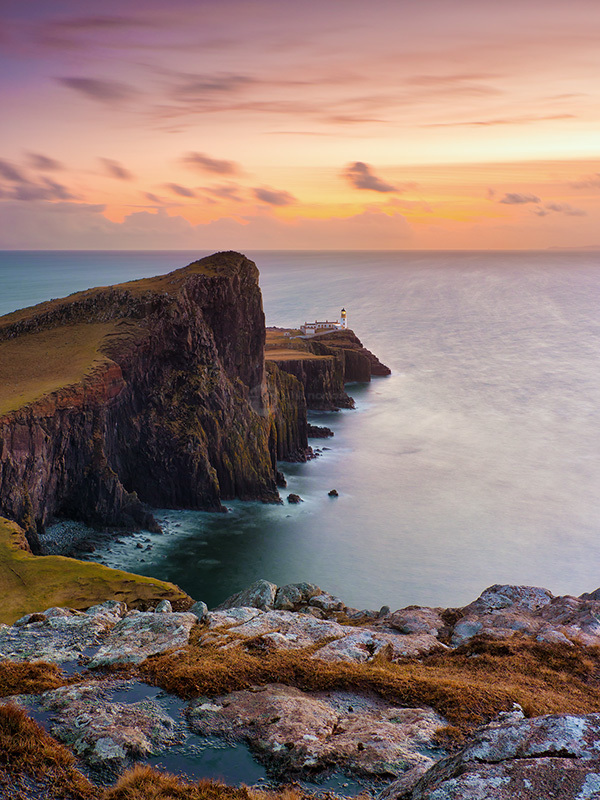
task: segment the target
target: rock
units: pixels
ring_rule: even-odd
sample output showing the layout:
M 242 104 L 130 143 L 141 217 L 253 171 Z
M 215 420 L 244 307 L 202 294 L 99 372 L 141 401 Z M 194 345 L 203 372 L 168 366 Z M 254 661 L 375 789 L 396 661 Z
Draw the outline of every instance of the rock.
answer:
M 437 610 L 427 607 L 411 606 L 407 608 L 395 611 L 384 616 L 383 622 L 387 627 L 397 630 L 402 634 L 426 633 L 437 636 L 445 624 L 440 614 Z
M 50 733 L 58 740 L 69 747 L 93 769 L 102 773 L 116 774 L 120 772 L 134 760 L 154 755 L 174 743 L 176 736 L 176 723 L 156 702 L 149 700 L 138 702 L 116 702 L 112 695 L 126 695 L 134 686 L 134 681 L 108 681 L 104 682 L 64 687 L 35 696 L 19 698 L 20 703 L 27 708 L 51 717 Z
M 259 757 L 279 774 L 300 773 L 316 773 L 329 769 L 334 765 L 356 774 L 382 777 L 398 775 L 410 768 L 419 765 L 430 765 L 433 757 L 440 755 L 433 743 L 435 731 L 445 723 L 432 709 L 409 709 L 393 707 L 381 700 L 356 693 L 337 691 L 309 694 L 288 686 L 269 684 L 257 691 L 240 691 L 210 700 L 203 698 L 192 702 L 189 713 L 190 725 L 195 732 L 204 736 L 221 736 L 235 741 L 246 740 Z
M 297 610 L 308 603 L 313 596 L 323 594 L 321 589 L 317 586 L 309 583 L 296 583 L 294 584 L 288 584 L 282 587 L 277 590 L 273 608 L 279 610 Z
M 272 608 L 278 587 L 274 584 L 261 578 L 245 590 L 230 597 L 217 606 L 217 610 L 238 607 L 252 607 L 264 610 Z
M 69 609 L 48 609 L 42 613 L 27 615 L 19 620 L 14 626 L 0 626 L 0 649 L 6 661 L 47 661 L 54 663 L 77 661 L 89 651 L 98 647 L 106 634 L 120 621 L 124 604 L 118 603 L 111 604 L 106 603 L 90 608 L 87 613 L 73 611 Z
M 336 489 L 332 489 L 328 492 L 328 496 L 333 497 L 338 497 L 339 495 L 338 491 Z
M 303 502 L 302 498 L 298 495 L 294 493 L 290 493 L 287 498 L 287 502 L 290 504 L 299 504 L 297 503 Z
M 197 601 L 189 610 L 189 612 L 195 614 L 199 621 L 202 622 L 207 618 L 208 610 L 207 604 L 202 601 Z
M 319 426 L 313 425 L 309 423 L 307 427 L 307 433 L 309 438 L 328 438 L 334 436 L 334 432 L 329 428 L 325 426 Z
M 523 611 L 531 612 L 539 610 L 550 603 L 554 596 L 546 589 L 540 587 L 503 585 L 493 585 L 485 590 L 476 601 L 465 607 L 463 611 L 466 615 L 494 611 L 500 609 L 514 608 Z
M 172 613 L 173 609 L 171 604 L 169 600 L 163 599 L 157 605 L 155 609 L 155 613 Z
M 157 614 L 150 612 L 140 612 L 136 614 L 131 612 L 114 627 L 90 663 L 90 668 L 115 664 L 139 664 L 149 656 L 171 649 L 183 647 L 187 644 L 192 627 L 198 622 L 197 615 L 190 613 Z
M 321 593 L 323 594 L 316 595 L 310 598 L 309 605 L 320 609 L 327 612 L 333 612 L 342 611 L 345 607 L 343 602 L 341 599 L 326 593 Z
M 385 792 L 385 800 L 450 800 L 456 798 L 463 800 L 511 800 L 516 797 L 525 800 L 539 800 L 547 798 L 554 800 L 583 800 L 600 796 L 600 715 L 594 714 L 580 716 L 564 714 L 527 719 L 517 718 L 507 722 L 502 720 L 478 730 L 464 748 L 454 755 L 441 759 L 419 778 L 399 785 L 395 791 L 391 785 Z

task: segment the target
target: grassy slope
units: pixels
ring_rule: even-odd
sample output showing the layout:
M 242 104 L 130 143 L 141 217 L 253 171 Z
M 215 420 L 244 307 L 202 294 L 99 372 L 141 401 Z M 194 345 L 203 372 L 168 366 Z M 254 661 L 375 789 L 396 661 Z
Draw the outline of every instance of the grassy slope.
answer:
M 43 610 L 53 606 L 63 606 L 79 609 L 84 609 L 94 604 L 108 599 L 123 600 L 130 606 L 143 605 L 147 602 L 155 603 L 164 598 L 168 599 L 182 607 L 189 605 L 189 597 L 175 585 L 166 582 L 113 569 L 91 562 L 85 562 L 60 556 L 33 556 L 23 548 L 23 533 L 17 524 L 0 517 L 0 585 L 2 592 L 2 601 L 0 605 L 0 623 L 11 624 L 25 613 Z
M 24 335 L 17 338 L 0 342 L 0 416 L 17 409 L 61 388 L 80 382 L 91 368 L 105 360 L 100 349 L 107 336 L 115 330 L 116 324 L 112 322 L 69 325 Z

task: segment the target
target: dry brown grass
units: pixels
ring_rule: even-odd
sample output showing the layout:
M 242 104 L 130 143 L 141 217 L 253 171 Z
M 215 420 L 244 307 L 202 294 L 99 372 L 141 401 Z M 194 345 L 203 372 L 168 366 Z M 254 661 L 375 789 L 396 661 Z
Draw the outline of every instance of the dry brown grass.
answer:
M 0 697 L 7 697 L 19 694 L 35 694 L 55 689 L 67 683 L 58 665 L 42 662 L 37 662 L 32 664 L 26 663 L 0 662 Z
M 173 775 L 158 772 L 148 766 L 137 766 L 127 773 L 110 789 L 103 795 L 102 800 L 299 800 L 303 795 L 290 787 L 277 792 L 258 791 L 244 787 L 230 787 L 216 781 L 202 780 L 192 783 L 185 782 Z
M 380 657 L 370 664 L 328 663 L 311 658 L 309 651 L 291 651 L 275 653 L 249 652 L 240 646 L 225 650 L 209 647 L 201 648 L 192 640 L 186 651 L 149 659 L 140 668 L 144 679 L 184 698 L 206 695 L 213 696 L 268 683 L 278 682 L 308 690 L 350 689 L 376 693 L 391 702 L 407 706 L 431 706 L 447 719 L 450 724 L 465 732 L 519 703 L 528 716 L 565 712 L 586 713 L 600 710 L 600 649 L 538 643 L 523 639 L 503 641 L 474 640 L 457 650 L 434 655 L 422 659 L 393 664 Z
M 0 788 L 3 782 L 13 786 L 34 784 L 37 792 L 28 796 L 69 798 L 75 800 L 97 799 L 97 789 L 77 770 L 74 756 L 48 734 L 20 708 L 11 704 L 0 706 Z

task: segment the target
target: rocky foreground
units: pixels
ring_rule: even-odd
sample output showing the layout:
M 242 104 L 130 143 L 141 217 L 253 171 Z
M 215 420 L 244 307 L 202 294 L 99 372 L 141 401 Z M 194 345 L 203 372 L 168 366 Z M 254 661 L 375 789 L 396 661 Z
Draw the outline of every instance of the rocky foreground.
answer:
M 0 626 L 0 688 L 17 665 L 41 661 L 64 669 L 51 688 L 3 689 L 2 705 L 19 704 L 76 755 L 83 770 L 97 783 L 109 783 L 134 762 L 160 756 L 168 766 L 170 752 L 184 753 L 190 742 L 248 747 L 271 781 L 314 781 L 339 773 L 386 800 L 443 800 L 453 798 L 600 798 L 600 591 L 578 597 L 555 597 L 546 588 L 494 585 L 463 609 L 447 609 L 412 606 L 403 609 L 357 610 L 308 582 L 283 587 L 262 580 L 210 612 L 200 601 L 187 612 L 173 612 L 169 601 L 163 601 L 152 611 L 129 611 L 123 602 L 108 601 L 82 612 L 56 607 L 24 616 L 12 626 Z M 542 708 L 562 713 L 536 713 Z

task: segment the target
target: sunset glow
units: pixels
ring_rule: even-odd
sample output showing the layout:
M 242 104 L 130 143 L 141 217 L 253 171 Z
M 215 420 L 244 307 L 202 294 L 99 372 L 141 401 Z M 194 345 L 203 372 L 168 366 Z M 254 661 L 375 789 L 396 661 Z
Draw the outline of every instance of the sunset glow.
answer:
M 592 0 L 454 0 L 390 0 L 283 3 L 272 0 L 170 0 L 102 0 L 3 0 L 0 32 L 2 111 L 0 134 L 0 248 L 396 249 L 598 247 L 600 203 L 600 5 Z

